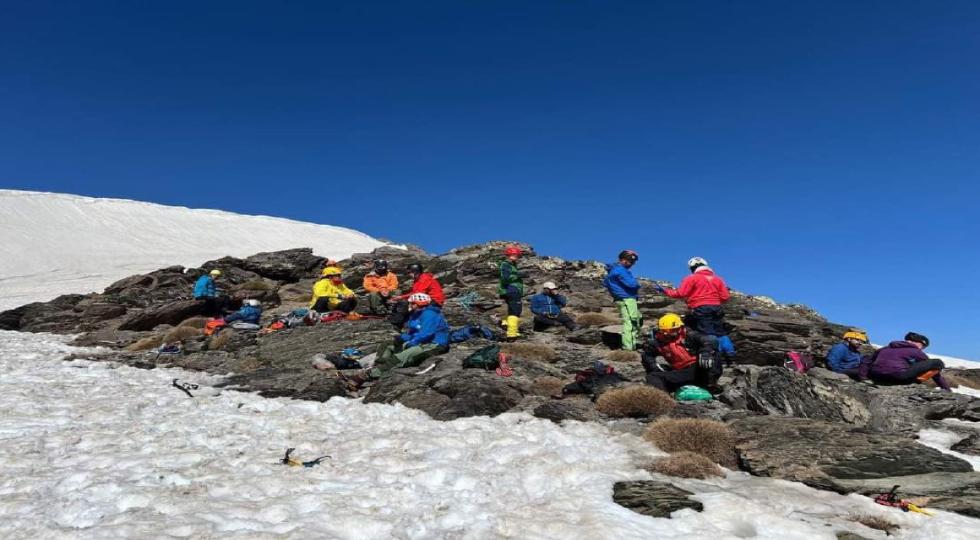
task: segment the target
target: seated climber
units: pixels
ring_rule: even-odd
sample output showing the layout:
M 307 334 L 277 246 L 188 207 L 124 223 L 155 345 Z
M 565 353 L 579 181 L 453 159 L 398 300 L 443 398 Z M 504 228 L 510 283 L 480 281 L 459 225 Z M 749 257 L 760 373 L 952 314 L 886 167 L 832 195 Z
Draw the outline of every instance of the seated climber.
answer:
M 340 311 L 348 313 L 353 311 L 357 304 L 357 300 L 353 292 L 344 284 L 340 269 L 335 266 L 323 268 L 321 273 L 323 277 L 314 284 L 312 297 L 309 308 L 317 312 Z
M 374 367 L 369 374 L 372 379 L 377 379 L 392 369 L 417 366 L 430 357 L 443 354 L 449 350 L 449 336 L 450 328 L 439 306 L 433 302 L 429 295 L 422 293 L 414 293 L 408 299 L 411 312 L 405 331 L 379 352 Z
M 210 272 L 199 277 L 195 283 L 193 290 L 193 297 L 197 300 L 203 300 L 205 303 L 202 309 L 204 316 L 220 317 L 224 314 L 227 304 L 227 298 L 220 294 L 220 290 L 217 287 L 216 280 L 220 278 L 222 274 L 221 270 L 213 268 Z
M 899 385 L 912 384 L 925 381 L 931 378 L 943 391 L 951 390 L 941 371 L 944 367 L 942 360 L 929 358 L 923 351 L 930 343 L 926 336 L 913 332 L 908 332 L 903 341 L 894 341 L 865 358 L 860 365 L 858 377 L 862 382 L 870 380 L 876 383 Z
M 828 367 L 835 372 L 845 374 L 853 378 L 857 379 L 859 375 L 859 368 L 864 356 L 859 352 L 862 345 L 867 344 L 868 340 L 867 335 L 863 332 L 856 330 L 849 330 L 843 334 L 843 341 L 836 344 L 831 348 L 827 355 L 826 360 Z
M 242 307 L 236 312 L 224 317 L 225 324 L 231 324 L 237 322 L 258 325 L 260 321 L 262 313 L 261 303 L 255 299 L 249 299 L 244 302 Z
M 368 293 L 368 300 L 371 313 L 378 315 L 386 315 L 389 310 L 389 303 L 396 292 L 398 287 L 398 281 L 397 277 L 394 273 L 389 271 L 389 265 L 387 261 L 383 259 L 374 260 L 373 267 L 373 271 L 364 276 L 363 283 L 364 288 Z
M 682 280 L 678 289 L 658 287 L 656 288 L 668 297 L 685 299 L 690 312 L 687 322 L 688 326 L 701 333 L 720 337 L 728 334 L 724 323 L 722 305 L 730 299 L 730 293 L 723 279 L 715 274 L 708 264 L 706 260 L 700 257 L 693 257 L 687 262 L 691 274 Z
M 572 331 L 576 330 L 576 323 L 570 316 L 562 312 L 567 303 L 566 297 L 557 293 L 558 286 L 550 281 L 543 284 L 542 292 L 530 298 L 530 304 L 533 315 L 534 330 L 539 331 L 558 326 L 563 326 Z
M 695 384 L 713 389 L 722 371 L 722 364 L 720 356 L 717 352 L 717 338 L 709 334 L 705 334 L 686 328 L 680 315 L 669 313 L 658 319 L 658 331 L 649 337 L 641 354 L 642 363 L 646 372 L 646 383 L 665 391 L 672 392 L 686 385 Z M 670 365 L 667 371 L 655 362 L 657 356 L 663 357 Z
M 413 294 L 421 293 L 429 296 L 433 304 L 443 307 L 445 300 L 445 296 L 441 286 L 432 273 L 425 272 L 421 264 L 413 263 L 408 266 L 408 272 L 413 280 L 413 285 L 408 293 L 395 297 L 396 302 L 388 319 L 399 331 L 409 318 L 409 307 L 408 298 Z

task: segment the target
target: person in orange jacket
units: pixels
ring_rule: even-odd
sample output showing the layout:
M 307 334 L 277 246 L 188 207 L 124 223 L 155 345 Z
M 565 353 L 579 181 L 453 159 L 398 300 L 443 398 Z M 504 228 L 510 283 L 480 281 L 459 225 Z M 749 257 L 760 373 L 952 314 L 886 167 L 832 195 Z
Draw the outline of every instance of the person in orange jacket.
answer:
M 730 293 L 725 281 L 710 268 L 706 260 L 700 257 L 694 257 L 687 261 L 691 274 L 683 279 L 678 289 L 664 288 L 657 285 L 657 289 L 668 297 L 685 299 L 690 312 L 687 323 L 691 327 L 701 333 L 720 337 L 727 335 L 723 315 L 722 305 L 730 299 Z
M 368 294 L 368 298 L 370 310 L 374 315 L 387 315 L 389 310 L 388 304 L 397 292 L 398 285 L 398 281 L 397 277 L 394 273 L 389 271 L 389 265 L 387 261 L 383 259 L 374 260 L 373 271 L 364 276 L 363 285 Z

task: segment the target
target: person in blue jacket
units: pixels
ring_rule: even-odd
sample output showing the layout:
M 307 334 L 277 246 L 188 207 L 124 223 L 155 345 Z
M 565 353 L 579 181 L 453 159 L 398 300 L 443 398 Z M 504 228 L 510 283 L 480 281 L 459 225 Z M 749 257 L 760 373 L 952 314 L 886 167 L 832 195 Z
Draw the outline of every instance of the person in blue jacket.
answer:
M 576 322 L 569 316 L 561 311 L 568 303 L 564 296 L 557 293 L 557 285 L 550 281 L 543 284 L 542 292 L 530 298 L 531 311 L 534 315 L 534 330 L 539 331 L 558 326 L 563 326 L 572 331 L 576 330 Z
M 195 300 L 203 301 L 202 311 L 204 315 L 213 316 L 220 316 L 224 314 L 227 303 L 226 299 L 220 295 L 215 280 L 219 278 L 222 274 L 221 270 L 217 269 L 213 269 L 207 274 L 200 276 L 196 281 L 193 290 L 193 296 Z
M 868 340 L 867 335 L 863 332 L 855 330 L 850 330 L 843 335 L 844 341 L 838 343 L 833 346 L 828 353 L 826 358 L 827 364 L 832 371 L 839 373 L 845 374 L 855 379 L 859 378 L 859 367 L 864 357 L 860 351 L 861 346 L 867 344 Z
M 619 307 L 622 320 L 622 349 L 627 350 L 636 350 L 640 337 L 640 332 L 642 325 L 642 317 L 637 304 L 639 289 L 639 283 L 629 269 L 638 261 L 638 254 L 631 250 L 624 250 L 619 255 L 618 263 L 607 266 L 608 273 L 604 279 L 603 283 Z
M 255 299 L 250 299 L 245 301 L 243 306 L 236 312 L 224 317 L 225 324 L 230 324 L 234 322 L 241 322 L 258 325 L 260 321 L 262 313 L 261 303 Z
M 410 317 L 405 326 L 405 331 L 379 353 L 374 367 L 369 374 L 372 379 L 377 379 L 392 369 L 417 366 L 430 357 L 443 354 L 449 350 L 449 338 L 450 328 L 439 306 L 433 303 L 430 296 L 424 293 L 414 293 L 408 299 L 411 311 Z

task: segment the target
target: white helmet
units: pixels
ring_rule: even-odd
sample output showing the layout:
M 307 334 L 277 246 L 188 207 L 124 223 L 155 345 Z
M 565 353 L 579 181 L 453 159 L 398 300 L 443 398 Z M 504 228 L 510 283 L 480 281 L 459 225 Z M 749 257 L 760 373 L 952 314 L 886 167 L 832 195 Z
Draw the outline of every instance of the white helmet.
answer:
M 542 287 L 543 289 L 548 290 L 554 290 L 558 289 L 558 287 L 554 282 L 548 281 L 550 282 L 545 282 Z
M 427 305 L 431 303 L 431 298 L 428 294 L 422 293 L 415 293 L 410 295 L 408 299 L 409 303 L 419 305 Z
M 699 266 L 708 266 L 708 262 L 704 258 L 700 257 L 692 257 L 687 263 L 689 268 L 693 269 Z
M 259 300 L 255 299 L 250 299 L 245 301 L 245 305 L 246 304 L 253 307 L 259 307 L 261 304 Z

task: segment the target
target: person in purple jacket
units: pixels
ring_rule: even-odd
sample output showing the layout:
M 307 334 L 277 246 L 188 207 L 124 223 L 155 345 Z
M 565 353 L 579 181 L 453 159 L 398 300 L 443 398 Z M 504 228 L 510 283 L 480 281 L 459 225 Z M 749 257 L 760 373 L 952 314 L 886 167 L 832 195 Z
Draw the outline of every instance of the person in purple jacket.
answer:
M 936 384 L 945 391 L 952 391 L 940 371 L 945 367 L 941 360 L 929 358 L 923 351 L 930 343 L 927 337 L 914 332 L 908 332 L 903 341 L 894 341 L 864 359 L 859 368 L 858 378 L 863 382 L 870 380 L 877 383 L 890 384 L 912 384 L 925 381 L 923 376 L 932 371 L 937 372 L 931 377 Z

